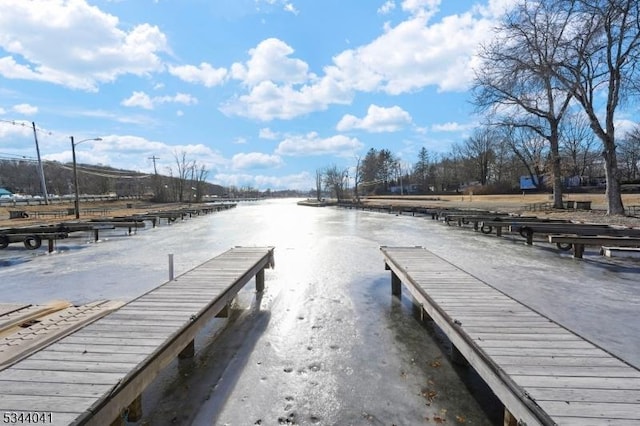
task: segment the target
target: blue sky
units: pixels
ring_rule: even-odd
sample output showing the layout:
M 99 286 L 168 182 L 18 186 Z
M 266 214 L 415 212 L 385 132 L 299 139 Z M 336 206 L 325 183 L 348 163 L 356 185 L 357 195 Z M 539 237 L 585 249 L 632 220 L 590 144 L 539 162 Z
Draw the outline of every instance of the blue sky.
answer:
M 209 182 L 227 186 L 307 190 L 314 187 L 315 170 L 332 165 L 351 169 L 370 148 L 387 148 L 408 164 L 413 163 L 421 146 L 434 153 L 448 152 L 452 143 L 464 141 L 477 122 L 467 96 L 479 43 L 486 41 L 499 16 L 514 0 L 407 0 L 401 1 L 365 0 L 1 0 L 0 5 L 0 157 L 36 157 L 31 121 L 36 123 L 41 153 L 44 159 L 71 162 L 70 135 L 77 141 L 100 137 L 102 141 L 87 141 L 77 146 L 78 161 L 153 173 L 152 157 L 157 157 L 158 171 L 164 174 L 176 169 L 176 154 L 187 153 L 187 158 L 207 167 Z

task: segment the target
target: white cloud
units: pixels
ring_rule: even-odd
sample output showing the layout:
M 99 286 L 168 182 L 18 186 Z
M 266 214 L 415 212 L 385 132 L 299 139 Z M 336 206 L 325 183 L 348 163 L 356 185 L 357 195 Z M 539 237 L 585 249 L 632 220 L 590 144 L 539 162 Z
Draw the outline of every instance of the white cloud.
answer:
M 440 4 L 442 0 L 404 0 L 401 5 L 402 9 L 409 12 L 413 14 L 422 14 L 431 16 L 437 11 Z
M 24 121 L 14 121 L 8 122 L 4 121 L 6 122 L 0 123 L 0 142 L 2 142 L 2 148 L 5 149 L 10 144 L 16 143 L 20 145 L 24 146 L 24 142 L 16 140 L 16 136 L 23 136 L 32 138 L 33 132 L 31 123 Z M 3 140 L 6 136 L 7 140 Z
M 187 105 L 193 105 L 198 103 L 197 99 L 189 94 L 179 93 L 173 96 L 157 96 L 152 98 L 144 92 L 135 91 L 130 97 L 122 101 L 121 104 L 128 107 L 138 107 L 149 110 L 154 109 L 158 104 L 177 103 Z
M 300 135 L 290 136 L 280 142 L 275 152 L 280 155 L 293 156 L 325 155 L 329 154 L 346 157 L 351 155 L 364 146 L 357 138 L 349 138 L 342 135 L 338 135 L 327 138 L 320 138 L 316 132 L 312 132 L 305 135 Z
M 37 113 L 38 112 L 38 108 L 29 104 L 23 103 L 25 104 L 19 104 L 15 105 L 12 107 L 12 111 L 24 115 L 33 115 Z
M 327 109 L 331 104 L 349 104 L 357 92 L 373 93 L 382 92 L 392 95 L 417 92 L 428 86 L 436 86 L 441 91 L 466 91 L 474 77 L 473 68 L 477 63 L 476 54 L 480 44 L 489 38 L 500 14 L 516 0 L 491 0 L 487 7 L 475 7 L 467 13 L 446 16 L 437 22 L 429 22 L 440 6 L 440 0 L 406 0 L 402 2 L 403 10 L 411 13 L 411 17 L 395 26 L 387 24 L 384 33 L 366 45 L 342 51 L 333 57 L 332 64 L 323 68 L 324 76 L 319 76 L 310 71 L 307 62 L 292 57 L 294 50 L 283 41 L 273 38 L 265 40 L 249 52 L 251 58 L 245 63 L 234 63 L 231 68 L 232 78 L 242 80 L 249 92 L 233 97 L 221 106 L 219 110 L 228 115 L 236 115 L 266 121 L 277 119 L 287 120 L 313 112 Z
M 220 85 L 224 82 L 229 72 L 224 68 L 213 68 L 210 64 L 203 62 L 197 67 L 192 65 L 176 66 L 172 66 L 168 67 L 168 72 L 182 80 L 190 83 L 201 84 L 208 88 Z
M 352 115 L 345 115 L 336 126 L 338 131 L 348 131 L 354 129 L 361 129 L 372 133 L 393 132 L 401 130 L 405 126 L 413 122 L 410 114 L 398 106 L 386 108 L 371 104 L 368 109 L 367 114 L 364 118 L 360 119 Z
M 134 26 L 128 31 L 120 29 L 118 18 L 88 4 L 84 0 L 64 1 L 38 0 L 27 1 L 17 0 L 3 0 L 0 4 L 0 47 L 10 54 L 0 59 L 0 74 L 6 78 L 44 81 L 76 89 L 96 91 L 100 83 L 110 82 L 125 74 L 143 75 L 162 70 L 162 63 L 159 54 L 168 51 L 166 36 L 155 26 L 144 23 Z
M 638 122 L 625 118 L 620 118 L 615 121 L 615 126 L 616 134 L 622 135 L 623 138 L 629 133 L 634 130 L 638 127 Z
M 395 9 L 396 5 L 394 1 L 392 0 L 387 0 L 383 5 L 378 8 L 377 13 L 383 15 L 390 13 L 391 11 Z
M 442 91 L 466 90 L 473 77 L 471 62 L 479 43 L 491 35 L 492 21 L 475 17 L 471 14 L 446 16 L 442 21 L 429 25 L 427 15 L 417 15 L 387 30 L 384 34 L 368 44 L 352 50 L 347 50 L 334 57 L 334 65 L 325 70 L 331 77 L 345 85 L 364 92 L 384 91 L 389 94 L 395 95 L 419 90 L 426 86 L 435 85 Z
M 238 153 L 232 157 L 232 168 L 236 170 L 251 169 L 258 169 L 279 167 L 283 164 L 282 159 L 278 156 L 255 152 L 249 153 Z
M 308 172 L 303 173 L 281 176 L 256 175 L 244 174 L 236 174 L 218 173 L 213 178 L 214 183 L 225 186 L 248 187 L 277 190 L 287 189 L 308 190 L 314 188 L 314 181 Z
M 308 66 L 305 62 L 299 59 L 293 59 L 289 57 L 294 51 L 291 47 L 281 40 L 274 38 L 269 38 L 261 42 L 253 49 L 249 50 L 250 59 L 244 64 L 240 63 L 235 63 L 231 66 L 233 79 L 241 80 L 248 86 L 254 86 L 266 81 L 277 83 L 293 84 L 302 83 L 309 79 Z
M 474 127 L 474 124 L 463 124 L 455 122 L 447 122 L 445 123 L 435 124 L 431 126 L 431 130 L 435 132 L 463 132 L 468 130 Z
M 327 109 L 330 104 L 349 104 L 353 96 L 353 92 L 345 91 L 330 79 L 323 79 L 319 84 L 305 85 L 298 89 L 288 85 L 279 86 L 271 81 L 264 81 L 252 88 L 249 94 L 233 98 L 221 106 L 219 110 L 228 115 L 237 115 L 257 119 L 263 121 L 269 121 L 275 119 L 291 119 L 312 112 Z
M 263 139 L 274 140 L 278 138 L 278 134 L 270 129 L 271 128 L 263 128 L 259 130 L 259 138 Z
M 187 161 L 196 160 L 199 165 L 203 165 L 209 170 L 218 170 L 228 168 L 230 159 L 225 158 L 210 147 L 197 143 L 191 143 L 173 145 L 165 142 L 150 140 L 142 137 L 131 135 L 118 135 L 112 134 L 101 136 L 102 141 L 88 141 L 79 146 L 76 150 L 77 158 L 79 162 L 90 164 L 117 164 L 120 168 L 151 173 L 153 172 L 153 163 L 148 159 L 153 156 L 157 157 L 157 168 L 159 173 L 166 174 L 171 170 L 176 174 L 176 153 L 186 152 Z M 65 148 L 54 153 L 47 153 L 43 155 L 44 159 L 66 163 L 71 162 L 71 149 L 67 138 L 58 146 Z M 53 145 L 50 142 L 47 146 Z
M 286 3 L 283 8 L 286 11 L 291 13 L 295 15 L 298 15 L 299 12 L 292 3 Z
M 150 110 L 154 108 L 153 101 L 146 93 L 142 92 L 135 91 L 130 97 L 122 101 L 121 104 L 128 107 L 138 107 Z

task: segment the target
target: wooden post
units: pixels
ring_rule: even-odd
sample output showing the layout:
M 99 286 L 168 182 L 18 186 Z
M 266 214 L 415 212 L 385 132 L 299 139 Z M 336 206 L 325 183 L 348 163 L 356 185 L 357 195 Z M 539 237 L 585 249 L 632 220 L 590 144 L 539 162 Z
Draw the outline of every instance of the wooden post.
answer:
M 502 235 L 502 226 L 498 225 L 496 227 L 496 235 L 499 237 L 503 236 Z
M 506 407 L 504 409 L 504 418 L 503 425 L 506 426 L 518 426 L 518 422 L 516 418 L 510 413 Z
M 48 252 L 51 253 L 54 251 L 54 240 L 53 238 L 49 238 L 48 241 Z
M 256 291 L 261 293 L 264 289 L 265 274 L 264 269 L 264 268 L 257 272 L 257 273 L 255 277 L 256 285 Z
M 98 229 L 94 229 L 94 242 L 98 242 L 99 240 L 99 231 Z
M 142 402 L 141 395 L 138 395 L 132 402 L 129 406 L 127 410 L 127 422 L 135 422 L 139 421 L 142 417 L 143 413 L 142 406 Z
M 399 277 L 394 273 L 396 272 L 391 271 L 391 279 L 392 291 L 392 295 L 400 296 L 401 294 L 401 281 Z
M 229 318 L 230 304 L 226 304 L 221 311 L 216 314 L 216 318 Z
M 179 353 L 178 358 L 181 359 L 186 359 L 193 358 L 195 354 L 195 347 L 194 340 L 191 340 L 183 350 Z

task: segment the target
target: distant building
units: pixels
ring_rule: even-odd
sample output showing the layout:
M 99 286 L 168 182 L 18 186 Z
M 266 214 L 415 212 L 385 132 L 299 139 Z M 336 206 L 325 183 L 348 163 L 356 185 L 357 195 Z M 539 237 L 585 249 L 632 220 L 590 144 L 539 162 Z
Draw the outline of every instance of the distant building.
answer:
M 13 195 L 13 193 L 5 189 L 0 187 L 0 198 L 11 198 Z

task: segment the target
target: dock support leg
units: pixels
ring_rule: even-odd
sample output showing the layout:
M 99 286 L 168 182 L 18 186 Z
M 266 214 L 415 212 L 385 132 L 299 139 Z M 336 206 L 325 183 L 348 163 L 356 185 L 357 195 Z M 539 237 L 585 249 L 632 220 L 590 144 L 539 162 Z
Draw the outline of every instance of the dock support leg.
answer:
M 504 418 L 503 425 L 506 426 L 518 426 L 518 420 L 510 413 L 506 407 L 504 409 Z
M 502 235 L 502 227 L 498 225 L 497 227 L 496 225 L 496 236 L 501 237 Z
M 584 248 L 584 244 L 573 244 L 573 250 L 574 252 L 573 257 L 575 258 L 579 258 L 579 259 L 583 258 Z
M 195 353 L 195 347 L 194 340 L 191 340 L 183 350 L 179 353 L 178 358 L 181 359 L 189 359 L 194 357 Z
M 96 229 L 94 231 L 94 242 L 98 242 L 99 240 L 99 231 L 100 230 Z
M 229 318 L 230 304 L 226 304 L 221 311 L 216 314 L 216 318 Z
M 142 406 L 142 399 L 140 394 L 132 402 L 129 406 L 127 410 L 127 422 L 135 422 L 139 421 L 142 417 L 143 413 Z
M 261 293 L 264 289 L 265 274 L 264 269 L 264 268 L 259 271 L 258 272 L 255 277 L 256 285 L 256 291 Z
M 399 277 L 394 273 L 396 272 L 391 271 L 391 277 L 392 295 L 399 296 L 401 295 L 401 281 Z
M 48 240 L 48 252 L 51 253 L 54 251 L 54 239 L 50 238 Z

